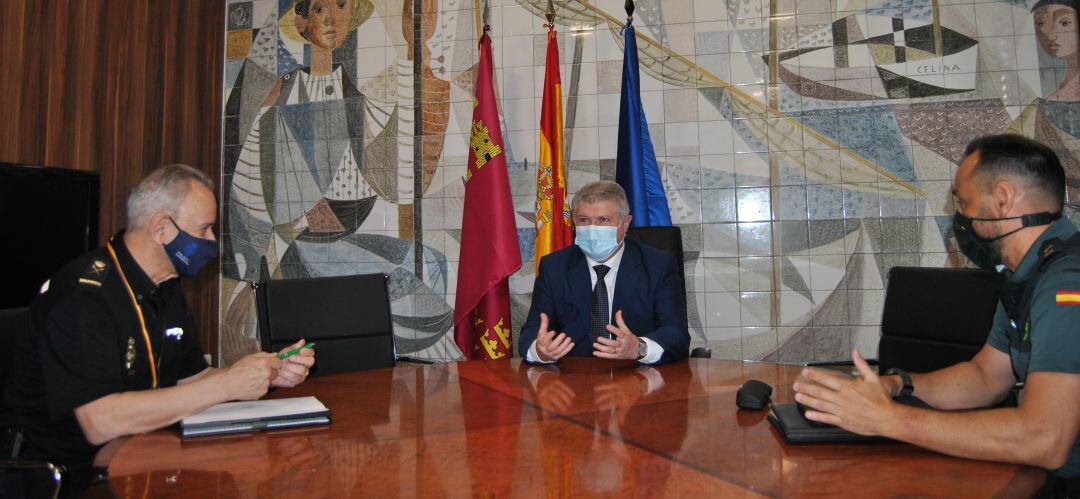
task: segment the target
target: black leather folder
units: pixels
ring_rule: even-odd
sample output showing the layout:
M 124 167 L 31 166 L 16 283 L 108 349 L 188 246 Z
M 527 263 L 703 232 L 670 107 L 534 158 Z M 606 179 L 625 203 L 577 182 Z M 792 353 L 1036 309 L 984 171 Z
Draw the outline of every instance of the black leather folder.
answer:
M 815 426 L 802 415 L 794 403 L 786 404 L 772 404 L 768 416 L 769 420 L 781 434 L 786 443 L 792 444 L 813 443 L 841 443 L 879 441 L 888 441 L 884 437 L 865 436 L 850 432 L 836 426 L 828 425 Z
M 893 441 L 883 437 L 858 435 L 833 425 L 814 424 L 807 420 L 799 411 L 796 403 L 771 404 L 768 416 L 770 421 L 781 434 L 786 443 L 794 444 L 805 443 L 845 443 L 854 442 Z M 908 406 L 929 409 L 929 405 L 917 397 L 909 395 L 892 397 L 895 402 Z

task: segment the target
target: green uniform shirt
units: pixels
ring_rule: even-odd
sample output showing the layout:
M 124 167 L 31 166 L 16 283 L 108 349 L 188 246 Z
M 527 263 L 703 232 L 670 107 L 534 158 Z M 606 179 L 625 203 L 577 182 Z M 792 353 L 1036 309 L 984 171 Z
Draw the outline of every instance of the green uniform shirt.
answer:
M 1027 372 L 1019 373 L 1022 382 L 1030 372 L 1060 372 L 1080 375 L 1080 303 L 1071 302 L 1063 294 L 1070 292 L 1080 292 L 1080 258 L 1068 255 L 1045 271 L 1032 296 L 1029 315 L 1031 350 Z M 1034 273 L 1039 259 L 1038 252 L 1044 242 L 1052 238 L 1067 239 L 1077 233 L 1077 229 L 1069 220 L 1062 218 L 1055 222 L 1038 238 L 1025 255 L 1015 272 L 1008 278 L 1012 282 L 1022 282 Z M 1010 320 L 1004 307 L 999 302 L 988 342 L 992 347 L 1011 356 L 1022 355 L 1017 350 L 1010 350 L 1007 330 Z M 1080 477 L 1080 438 L 1074 442 L 1068 461 L 1056 474 L 1067 477 Z M 1076 404 L 1075 399 L 1062 404 Z

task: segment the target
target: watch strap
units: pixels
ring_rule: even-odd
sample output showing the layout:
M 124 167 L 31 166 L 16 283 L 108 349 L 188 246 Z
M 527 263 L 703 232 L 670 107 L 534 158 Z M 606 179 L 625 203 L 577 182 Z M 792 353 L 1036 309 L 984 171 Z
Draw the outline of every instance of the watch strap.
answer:
M 899 376 L 902 382 L 902 386 L 898 396 L 907 397 L 912 395 L 914 390 L 913 381 L 910 375 L 902 369 L 896 368 L 889 368 L 885 374 L 888 375 L 895 375 Z

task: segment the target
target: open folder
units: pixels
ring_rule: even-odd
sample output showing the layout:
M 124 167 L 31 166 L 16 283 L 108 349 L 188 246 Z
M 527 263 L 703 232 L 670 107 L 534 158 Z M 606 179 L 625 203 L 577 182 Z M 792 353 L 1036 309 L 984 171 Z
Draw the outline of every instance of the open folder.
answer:
M 293 398 L 231 402 L 215 405 L 200 413 L 181 419 L 181 438 L 216 435 L 315 425 L 330 424 L 330 411 L 325 405 L 313 396 Z

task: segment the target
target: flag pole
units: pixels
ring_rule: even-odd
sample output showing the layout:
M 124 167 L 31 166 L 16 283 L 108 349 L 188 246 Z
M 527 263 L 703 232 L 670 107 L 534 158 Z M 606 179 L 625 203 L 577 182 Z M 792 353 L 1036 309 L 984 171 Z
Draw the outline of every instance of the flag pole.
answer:
M 482 9 L 481 0 L 474 0 L 475 10 L 475 17 L 477 33 L 477 40 L 479 40 L 483 34 L 483 28 L 484 26 L 482 18 Z
M 483 33 L 487 33 L 490 29 L 490 0 L 485 0 L 483 5 L 482 16 L 482 29 Z

